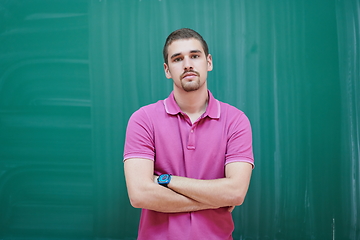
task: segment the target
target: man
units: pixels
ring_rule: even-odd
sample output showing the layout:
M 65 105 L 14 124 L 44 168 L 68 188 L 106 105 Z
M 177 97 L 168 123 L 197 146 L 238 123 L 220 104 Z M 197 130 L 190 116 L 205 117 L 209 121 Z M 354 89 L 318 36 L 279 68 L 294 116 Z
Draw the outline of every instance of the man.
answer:
M 142 209 L 138 235 L 138 239 L 152 240 L 173 239 L 189 240 L 193 239 L 220 240 L 231 239 L 234 228 L 231 212 L 235 207 L 243 203 L 249 184 L 253 165 L 252 140 L 250 124 L 244 113 L 234 107 L 216 100 L 207 88 L 207 73 L 213 69 L 212 57 L 208 52 L 208 46 L 201 36 L 196 32 L 190 29 L 179 29 L 170 34 L 167 39 L 163 50 L 164 60 L 164 69 L 166 77 L 173 80 L 173 91 L 168 98 L 141 108 L 132 115 L 128 123 L 124 154 L 124 166 L 126 182 L 130 201 L 133 207 Z

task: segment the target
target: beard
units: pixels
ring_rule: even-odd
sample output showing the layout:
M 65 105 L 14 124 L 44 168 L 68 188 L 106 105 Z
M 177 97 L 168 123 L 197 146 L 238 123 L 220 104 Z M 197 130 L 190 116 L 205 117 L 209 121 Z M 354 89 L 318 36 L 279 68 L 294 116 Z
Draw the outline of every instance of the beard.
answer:
M 181 81 L 181 84 L 184 91 L 189 92 L 198 90 L 200 87 L 200 80 L 198 77 L 196 80 L 190 81 Z
M 200 87 L 200 74 L 196 71 L 191 70 L 183 73 L 180 77 L 181 81 L 181 85 L 184 91 L 189 92 L 198 90 Z M 190 72 L 196 73 L 197 77 L 191 81 L 184 80 L 183 77 L 186 74 Z

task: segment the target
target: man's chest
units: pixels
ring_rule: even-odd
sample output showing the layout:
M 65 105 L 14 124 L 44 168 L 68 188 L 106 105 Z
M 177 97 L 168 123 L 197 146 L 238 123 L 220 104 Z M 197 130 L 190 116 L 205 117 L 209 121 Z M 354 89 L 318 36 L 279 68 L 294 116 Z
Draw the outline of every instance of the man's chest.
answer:
M 220 123 L 216 120 L 208 119 L 204 119 L 194 124 L 182 121 L 172 122 L 172 124 L 158 125 L 154 135 L 155 153 L 155 169 L 178 175 L 183 176 L 196 178 L 209 179 L 223 177 L 224 171 L 225 158 L 228 134 L 226 130 L 223 126 L 219 126 Z

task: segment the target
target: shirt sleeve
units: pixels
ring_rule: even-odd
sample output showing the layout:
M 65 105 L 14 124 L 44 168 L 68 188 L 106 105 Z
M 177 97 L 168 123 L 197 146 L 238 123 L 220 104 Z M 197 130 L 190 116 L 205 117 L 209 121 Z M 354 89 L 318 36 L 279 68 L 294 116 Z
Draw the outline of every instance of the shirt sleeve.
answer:
M 251 164 L 254 169 L 254 161 L 252 145 L 252 131 L 249 119 L 247 117 L 243 112 L 239 112 L 241 113 L 234 115 L 236 116 L 232 121 L 229 128 L 229 136 L 227 146 L 226 158 L 225 163 L 226 164 L 234 162 L 247 162 Z
M 125 141 L 124 152 L 124 161 L 130 158 L 143 158 L 151 160 L 154 160 L 155 152 L 154 141 L 154 137 L 152 124 L 144 108 L 141 108 L 133 114 L 130 118 L 127 125 Z

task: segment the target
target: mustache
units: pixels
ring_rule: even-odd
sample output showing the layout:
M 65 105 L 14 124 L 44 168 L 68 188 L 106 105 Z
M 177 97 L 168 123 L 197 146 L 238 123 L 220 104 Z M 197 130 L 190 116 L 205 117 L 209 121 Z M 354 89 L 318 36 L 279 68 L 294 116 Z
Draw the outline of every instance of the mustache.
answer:
M 199 72 L 192 70 L 187 70 L 189 71 L 185 71 L 180 77 L 182 78 L 180 79 L 185 78 L 183 77 L 190 73 L 194 73 L 195 74 L 199 77 L 200 76 Z

